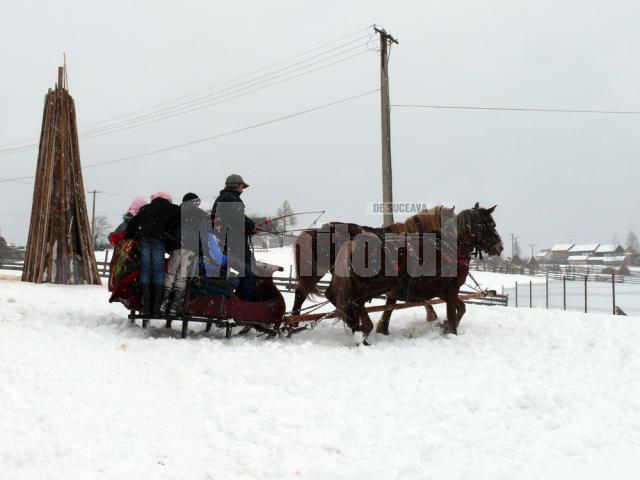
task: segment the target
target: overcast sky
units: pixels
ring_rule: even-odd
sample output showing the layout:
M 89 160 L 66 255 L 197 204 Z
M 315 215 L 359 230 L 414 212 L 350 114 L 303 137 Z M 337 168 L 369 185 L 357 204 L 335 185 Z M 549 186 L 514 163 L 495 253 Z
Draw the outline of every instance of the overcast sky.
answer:
M 377 39 L 365 44 L 368 24 L 381 24 L 401 42 L 390 54 L 391 103 L 585 109 L 640 110 L 639 5 L 637 1 L 387 1 L 147 1 L 32 1 L 4 2 L 0 19 L 1 88 L 0 93 L 0 179 L 34 175 L 37 150 L 2 155 L 5 144 L 39 138 L 44 94 L 55 82 L 63 51 L 68 55 L 70 92 L 75 99 L 81 134 L 95 123 L 147 108 L 224 82 L 351 34 L 329 46 L 198 95 L 216 92 L 353 41 L 308 63 L 344 53 L 295 73 L 301 73 L 364 52 L 340 63 L 297 78 L 279 77 L 284 82 L 204 109 L 106 135 L 80 140 L 81 159 L 86 166 L 216 135 L 317 107 L 379 87 Z M 495 217 L 510 256 L 510 232 L 518 234 L 525 253 L 529 242 L 540 248 L 563 242 L 609 242 L 615 233 L 623 241 L 630 229 L 640 230 L 639 174 L 640 115 L 612 115 L 396 108 L 392 109 L 392 148 L 395 201 L 452 202 L 461 210 L 477 201 L 486 206 L 498 204 Z M 368 214 L 367 203 L 381 200 L 379 94 L 375 94 L 258 128 L 181 148 L 84 171 L 85 190 L 100 189 L 97 208 L 115 227 L 133 195 L 165 190 L 177 197 L 192 190 L 211 202 L 229 173 L 238 172 L 252 185 L 243 196 L 249 212 L 271 215 L 286 198 L 297 211 L 327 209 L 324 220 L 347 220 L 376 225 L 382 220 Z M 26 243 L 33 186 L 28 182 L 0 183 L 0 230 L 10 243 Z M 313 220 L 301 217 L 300 227 Z

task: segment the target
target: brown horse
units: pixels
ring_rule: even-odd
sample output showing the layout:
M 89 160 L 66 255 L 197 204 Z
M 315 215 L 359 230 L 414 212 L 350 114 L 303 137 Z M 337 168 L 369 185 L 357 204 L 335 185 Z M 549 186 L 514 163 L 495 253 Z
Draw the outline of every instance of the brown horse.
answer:
M 352 330 L 357 343 L 365 340 L 374 327 L 363 305 L 374 297 L 384 293 L 394 302 L 398 300 L 409 301 L 420 301 L 438 297 L 446 301 L 447 311 L 446 331 L 455 335 L 465 306 L 458 298 L 460 286 L 464 284 L 468 274 L 470 255 L 474 252 L 485 252 L 491 255 L 500 255 L 503 249 L 501 240 L 492 216 L 495 206 L 489 209 L 480 208 L 477 203 L 473 209 L 464 210 L 448 223 L 441 233 L 441 239 L 424 235 L 424 231 L 418 232 L 421 248 L 412 248 L 410 244 L 397 250 L 396 258 L 390 259 L 387 240 L 371 233 L 363 233 L 343 245 L 337 255 L 331 283 L 325 294 L 335 306 L 340 316 Z M 363 266 L 363 258 L 365 267 L 394 266 L 397 273 L 390 275 L 388 269 L 372 275 L 359 273 Z M 434 265 L 434 271 L 427 275 L 411 272 L 415 262 Z M 379 327 L 379 331 L 388 332 L 388 318 Z M 376 244 L 383 247 L 376 250 Z
M 455 207 L 436 206 L 413 215 L 403 222 L 399 222 L 384 228 L 376 228 L 349 223 L 333 222 L 324 225 L 318 229 L 308 229 L 303 231 L 296 240 L 294 244 L 294 254 L 295 276 L 297 284 L 295 292 L 295 298 L 292 313 L 299 314 L 303 304 L 308 297 L 321 294 L 317 286 L 321 278 L 327 273 L 333 274 L 333 270 L 336 254 L 345 243 L 353 239 L 356 235 L 367 232 L 377 235 L 382 235 L 386 233 L 416 233 L 420 231 L 435 233 L 440 232 L 443 222 L 453 218 Z M 427 319 L 432 320 L 438 319 L 433 308 L 429 305 L 427 309 Z

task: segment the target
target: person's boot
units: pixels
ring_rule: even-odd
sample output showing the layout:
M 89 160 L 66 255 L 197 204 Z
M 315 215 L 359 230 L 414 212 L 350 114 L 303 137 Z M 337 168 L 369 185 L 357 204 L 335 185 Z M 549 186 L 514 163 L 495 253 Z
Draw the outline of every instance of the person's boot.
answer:
M 161 317 L 166 315 L 169 308 L 170 303 L 171 299 L 171 289 L 165 287 L 163 291 L 163 297 L 160 308 L 160 313 Z
M 154 317 L 160 317 L 160 310 L 163 298 L 163 287 L 160 285 L 154 285 L 152 295 L 153 295 L 152 304 L 152 313 Z
M 183 290 L 174 290 L 173 300 L 169 308 L 168 313 L 169 316 L 174 316 L 181 315 L 184 309 L 185 291 Z
M 152 310 L 150 285 L 144 283 L 141 287 L 142 296 L 141 298 L 142 308 L 140 313 L 143 315 L 150 315 Z

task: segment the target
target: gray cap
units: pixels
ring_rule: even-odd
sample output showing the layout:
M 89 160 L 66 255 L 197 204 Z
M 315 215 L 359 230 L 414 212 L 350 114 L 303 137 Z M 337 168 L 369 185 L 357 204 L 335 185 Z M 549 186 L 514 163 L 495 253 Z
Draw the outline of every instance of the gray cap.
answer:
M 242 184 L 246 189 L 250 185 L 246 183 L 240 175 L 236 174 L 231 174 L 226 178 L 225 185 L 229 187 L 236 187 Z

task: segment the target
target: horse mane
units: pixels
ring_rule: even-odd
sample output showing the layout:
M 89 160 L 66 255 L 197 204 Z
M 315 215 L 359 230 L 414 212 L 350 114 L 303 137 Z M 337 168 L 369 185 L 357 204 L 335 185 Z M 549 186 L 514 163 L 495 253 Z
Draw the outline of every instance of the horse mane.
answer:
M 448 209 L 440 204 L 432 208 L 423 210 L 405 220 L 404 225 L 404 232 L 398 232 L 401 233 L 439 233 L 442 229 L 443 216 L 449 217 L 449 215 L 453 215 L 453 209 Z

